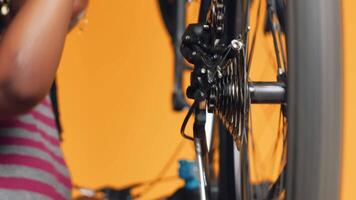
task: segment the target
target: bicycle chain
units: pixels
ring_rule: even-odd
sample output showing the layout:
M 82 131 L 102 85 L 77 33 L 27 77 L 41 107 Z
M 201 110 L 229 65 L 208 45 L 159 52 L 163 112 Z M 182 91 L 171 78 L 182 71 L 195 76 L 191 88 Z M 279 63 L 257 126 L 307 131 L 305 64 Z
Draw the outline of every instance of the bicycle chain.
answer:
M 216 33 L 217 38 L 221 38 L 221 36 L 223 36 L 225 29 L 225 8 L 224 1 L 222 0 L 213 0 L 212 5 L 212 25 L 214 29 L 214 33 Z
M 244 81 L 243 80 L 244 72 L 238 68 L 239 56 L 237 56 L 230 59 L 222 66 L 218 66 L 221 70 L 222 75 L 211 88 L 209 98 L 208 96 L 207 102 L 208 110 L 216 112 L 222 122 L 232 136 L 239 150 L 240 149 L 243 132 L 246 127 L 244 114 L 244 105 L 246 94 Z M 213 0 L 211 16 L 213 29 L 215 33 L 215 39 L 220 40 L 225 33 L 225 5 L 223 0 Z M 235 40 L 235 44 L 229 44 L 236 48 L 234 50 L 238 51 L 242 50 L 243 42 Z

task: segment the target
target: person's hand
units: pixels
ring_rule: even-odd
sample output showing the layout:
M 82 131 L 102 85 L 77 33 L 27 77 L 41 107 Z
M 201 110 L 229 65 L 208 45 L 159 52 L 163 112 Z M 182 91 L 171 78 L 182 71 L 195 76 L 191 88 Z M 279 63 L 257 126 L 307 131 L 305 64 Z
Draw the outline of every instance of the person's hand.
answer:
M 85 11 L 89 3 L 89 0 L 74 0 L 73 6 L 72 15 L 71 21 L 69 29 L 70 30 L 84 17 L 85 13 Z

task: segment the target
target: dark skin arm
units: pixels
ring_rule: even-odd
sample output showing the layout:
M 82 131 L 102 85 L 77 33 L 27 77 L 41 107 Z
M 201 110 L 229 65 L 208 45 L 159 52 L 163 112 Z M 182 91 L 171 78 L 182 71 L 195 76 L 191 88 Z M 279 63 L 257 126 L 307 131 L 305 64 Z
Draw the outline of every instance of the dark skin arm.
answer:
M 0 43 L 0 119 L 8 118 L 26 112 L 42 100 L 48 92 L 53 81 L 61 56 L 65 40 L 71 21 L 75 19 L 77 14 L 81 12 L 87 5 L 87 0 L 19 0 L 15 0 L 18 12 L 2 36 Z

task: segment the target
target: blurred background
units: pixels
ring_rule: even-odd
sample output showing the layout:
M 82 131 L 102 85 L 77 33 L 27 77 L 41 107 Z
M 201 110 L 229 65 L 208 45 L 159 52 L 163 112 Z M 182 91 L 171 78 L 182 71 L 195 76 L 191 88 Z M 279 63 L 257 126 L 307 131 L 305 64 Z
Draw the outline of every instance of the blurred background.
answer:
M 194 150 L 191 143 L 182 139 L 179 133 L 180 126 L 184 117 L 185 113 L 175 113 L 172 108 L 171 99 L 173 84 L 173 52 L 170 46 L 171 42 L 164 28 L 156 1 L 126 1 L 109 0 L 105 1 L 91 1 L 87 14 L 87 22 L 82 21 L 68 38 L 61 66 L 58 75 L 60 91 L 60 100 L 64 132 L 63 137 L 64 141 L 63 146 L 66 158 L 75 184 L 88 187 L 95 188 L 107 185 L 121 187 L 134 183 L 154 179 L 169 160 L 179 144 L 184 141 L 184 145 L 178 153 L 177 158 L 194 159 Z M 158 196 L 172 193 L 181 183 L 176 177 L 175 181 L 165 182 L 154 187 L 143 199 L 151 199 Z M 172 164 L 166 176 L 177 176 L 178 163 L 176 158 Z
M 160 15 L 157 0 L 143 1 L 104 0 L 106 1 L 91 1 L 86 17 L 68 37 L 60 69 L 58 73 L 61 115 L 64 130 L 63 139 L 63 150 L 72 175 L 74 184 L 85 187 L 96 188 L 106 186 L 123 187 L 136 183 L 148 181 L 157 178 L 164 167 L 168 169 L 163 177 L 168 177 L 167 181 L 161 181 L 144 194 L 141 199 L 152 199 L 170 194 L 183 184 L 177 177 L 178 159 L 194 159 L 193 144 L 180 138 L 179 129 L 186 112 L 178 113 L 173 111 L 171 101 L 173 86 L 173 52 L 170 39 L 165 29 Z M 351 11 L 356 5 L 353 0 L 342 0 L 344 65 L 344 123 L 342 177 L 342 199 L 356 199 L 356 194 L 353 190 L 356 164 L 356 146 L 351 144 L 356 140 L 356 126 L 351 124 L 355 122 L 356 110 L 355 76 L 356 30 L 356 13 Z M 252 65 L 263 66 L 263 70 L 252 72 L 253 79 L 267 79 L 275 73 L 270 65 L 272 61 L 266 56 L 271 49 L 265 49 L 266 43 L 271 42 L 270 37 L 260 32 L 255 56 L 260 58 Z M 269 120 L 277 120 L 279 110 L 269 106 L 263 111 L 257 111 L 256 118 L 260 123 L 255 129 L 262 133 L 259 140 L 266 143 L 271 129 Z M 193 2 L 188 9 L 188 20 L 195 21 L 198 11 L 197 2 Z M 144 191 L 146 187 L 141 187 L 136 192 Z

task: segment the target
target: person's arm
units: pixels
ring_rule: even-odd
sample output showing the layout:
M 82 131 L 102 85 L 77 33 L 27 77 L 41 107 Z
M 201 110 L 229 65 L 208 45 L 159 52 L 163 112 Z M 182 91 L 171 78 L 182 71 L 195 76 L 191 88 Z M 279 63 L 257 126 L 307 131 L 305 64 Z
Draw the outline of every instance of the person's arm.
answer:
M 48 92 L 53 81 L 60 59 L 69 24 L 71 19 L 74 0 L 26 0 L 21 8 L 3 35 L 0 42 L 0 118 L 5 118 L 26 112 L 44 98 Z

